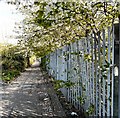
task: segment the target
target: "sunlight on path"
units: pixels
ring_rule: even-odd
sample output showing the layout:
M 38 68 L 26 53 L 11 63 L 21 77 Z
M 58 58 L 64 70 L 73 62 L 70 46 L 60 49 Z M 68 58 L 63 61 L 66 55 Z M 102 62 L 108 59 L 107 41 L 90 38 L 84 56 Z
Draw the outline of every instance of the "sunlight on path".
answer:
M 46 80 L 43 76 L 43 73 L 41 73 L 39 68 L 30 68 L 25 71 L 27 72 L 22 73 L 20 77 L 19 77 L 9 85 L 4 85 L 4 94 L 2 101 L 2 109 L 3 113 L 0 112 L 0 115 L 6 117 L 22 117 L 24 116 L 28 118 L 30 117 L 33 118 L 38 117 L 47 118 L 55 116 L 58 117 L 64 117 L 65 115 L 65 114 L 61 106 L 61 105 L 56 97 L 56 96 L 52 87 Z
M 32 65 L 31 67 L 39 67 L 40 65 L 40 63 L 37 59 Z

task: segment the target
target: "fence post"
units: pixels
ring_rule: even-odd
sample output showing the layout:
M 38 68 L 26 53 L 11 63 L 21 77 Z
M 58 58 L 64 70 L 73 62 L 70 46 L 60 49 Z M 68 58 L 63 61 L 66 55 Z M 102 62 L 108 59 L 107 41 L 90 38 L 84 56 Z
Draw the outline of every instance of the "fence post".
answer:
M 119 76 L 119 89 L 118 102 L 118 111 L 120 111 L 120 74 Z M 120 58 L 120 14 L 119 16 L 119 60 Z M 119 75 L 120 73 L 120 60 L 119 62 Z M 118 112 L 118 118 L 120 118 L 120 112 Z

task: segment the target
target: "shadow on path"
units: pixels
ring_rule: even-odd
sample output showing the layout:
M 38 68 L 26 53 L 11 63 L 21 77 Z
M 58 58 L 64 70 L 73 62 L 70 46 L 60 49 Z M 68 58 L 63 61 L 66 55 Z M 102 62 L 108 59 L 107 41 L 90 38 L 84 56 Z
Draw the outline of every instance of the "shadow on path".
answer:
M 65 117 L 65 114 L 59 101 L 56 95 L 52 86 L 47 80 L 49 78 L 45 78 L 39 68 L 35 66 L 35 68 L 29 68 L 23 73 L 21 73 L 21 76 L 20 76 L 14 81 L 10 84 L 5 86 L 3 86 L 3 94 L 2 101 L 1 100 L 0 102 L 2 102 L 2 113 L 0 115 L 4 118 L 17 118 L 15 117 L 19 118 L 23 117 L 28 118 L 42 118 L 57 117 L 55 118 L 61 117 Z

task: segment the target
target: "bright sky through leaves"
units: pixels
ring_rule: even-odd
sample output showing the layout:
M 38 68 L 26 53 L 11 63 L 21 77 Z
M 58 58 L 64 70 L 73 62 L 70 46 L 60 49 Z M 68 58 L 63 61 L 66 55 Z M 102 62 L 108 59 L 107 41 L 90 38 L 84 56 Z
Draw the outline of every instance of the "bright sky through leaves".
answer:
M 17 12 L 14 5 L 10 5 L 9 3 L 9 5 L 6 3 L 2 1 L 1 3 L 0 1 L 0 44 L 1 42 L 4 43 L 10 43 L 14 44 L 18 41 L 17 40 L 13 38 L 15 34 L 15 32 L 13 32 L 15 25 L 15 23 L 19 23 L 23 18 L 23 16 L 21 14 L 17 13 Z

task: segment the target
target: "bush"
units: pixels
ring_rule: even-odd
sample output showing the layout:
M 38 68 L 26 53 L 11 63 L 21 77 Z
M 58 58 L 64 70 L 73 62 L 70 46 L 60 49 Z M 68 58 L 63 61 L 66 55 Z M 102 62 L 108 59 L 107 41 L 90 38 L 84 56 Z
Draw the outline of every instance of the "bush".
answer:
M 25 68 L 26 63 L 25 65 L 26 60 L 25 62 L 26 57 L 25 59 L 23 52 L 22 54 L 17 46 L 13 46 L 9 45 L 1 51 L 2 61 L 2 80 L 7 81 L 9 81 L 13 79 L 20 74 L 20 72 L 24 70 Z
M 12 71 L 7 70 L 5 71 L 3 71 L 2 74 L 2 80 L 6 82 L 7 81 L 9 81 L 13 80 L 16 76 L 20 75 L 20 71 L 16 70 L 10 70 Z

